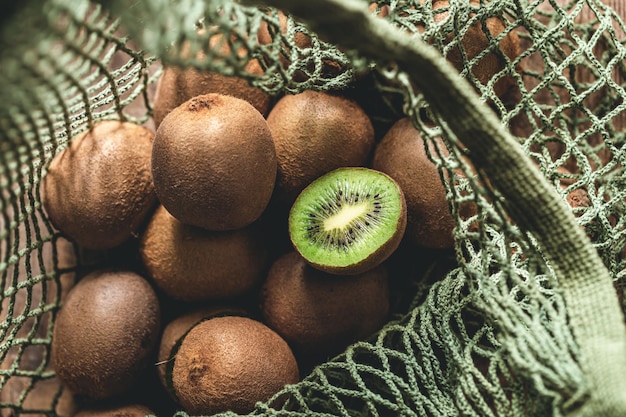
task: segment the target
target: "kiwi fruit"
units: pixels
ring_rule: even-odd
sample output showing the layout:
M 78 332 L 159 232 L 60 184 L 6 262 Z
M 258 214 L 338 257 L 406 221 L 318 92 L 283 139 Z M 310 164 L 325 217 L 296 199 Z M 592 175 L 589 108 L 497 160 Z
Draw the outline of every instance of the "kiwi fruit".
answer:
M 406 233 L 407 239 L 424 248 L 441 249 L 453 247 L 455 221 L 450 211 L 445 189 L 438 170 L 434 163 L 428 158 L 425 147 L 425 142 L 418 130 L 414 126 L 410 118 L 406 117 L 396 122 L 377 145 L 373 155 L 372 168 L 386 173 L 397 181 L 404 193 L 407 207 L 407 224 Z
M 51 345 L 51 357 L 59 381 L 76 395 L 96 400 L 108 399 L 128 392 L 137 383 L 140 376 L 153 361 L 160 330 L 160 305 L 156 294 L 147 280 L 134 272 L 112 269 L 92 271 L 81 279 L 70 291 L 55 320 Z
M 115 403 L 111 404 L 104 404 L 94 405 L 80 409 L 81 410 L 74 414 L 74 417 L 143 417 L 156 414 L 148 407 L 142 404 L 119 404 Z
M 374 146 L 374 130 L 370 119 L 360 106 L 355 102 L 344 97 L 323 92 L 308 90 L 301 93 L 285 95 L 276 103 L 266 119 L 274 140 L 278 164 L 275 198 L 289 206 L 306 186 L 320 176 L 334 169 L 346 166 L 361 166 L 365 164 Z
M 261 322 L 250 318 L 238 316 L 223 316 L 204 320 L 193 326 L 180 341 L 168 378 L 171 378 L 171 385 L 178 401 L 186 412 L 193 415 L 209 415 L 229 411 L 242 414 L 252 411 L 257 402 L 266 401 L 286 385 L 298 382 L 299 378 L 298 364 L 289 345 L 274 331 Z
M 389 282 L 386 266 L 380 265 L 363 273 L 349 276 L 339 276 L 321 271 L 312 267 L 297 252 L 293 251 L 283 255 L 273 262 L 260 293 L 260 309 L 264 322 L 284 338 L 292 346 L 297 358 L 306 357 L 322 360 L 340 353 L 351 343 L 366 338 L 381 328 L 388 321 L 389 305 Z
M 569 190 L 566 196 L 566 200 L 572 209 L 575 216 L 578 217 L 582 214 L 585 209 L 591 207 L 592 205 L 589 195 L 586 189 L 582 187 L 579 187 Z M 559 166 L 556 170 L 559 180 L 559 184 L 562 191 L 565 191 L 577 182 L 574 173 L 564 166 Z
M 269 251 L 264 239 L 256 225 L 230 231 L 211 231 L 195 226 L 184 224 L 172 216 L 163 206 L 158 206 L 139 240 L 139 254 L 147 274 L 164 294 L 172 299 L 191 302 L 196 302 L 232 298 L 244 295 L 259 286 L 265 275 L 269 262 L 268 257 Z
M 280 10 L 275 9 L 268 13 L 270 17 L 261 21 L 257 36 L 260 45 L 279 44 L 278 61 L 286 77 L 296 83 L 303 83 L 310 82 L 312 77 L 333 78 L 346 69 L 344 65 L 326 57 L 321 59 L 321 67 L 317 69 L 318 60 L 309 50 L 314 44 L 311 34 L 306 27 L 289 15 Z M 275 65 L 271 59 L 267 59 L 267 66 Z M 275 41 L 275 37 L 280 37 L 280 42 Z M 272 18 L 272 24 L 268 23 Z
M 182 222 L 215 231 L 233 230 L 247 226 L 259 218 L 268 204 L 273 192 L 276 178 L 277 162 L 273 138 L 265 118 L 247 101 L 231 96 L 212 93 L 194 97 L 171 111 L 158 127 L 154 140 L 151 165 L 155 190 L 161 204 L 175 217 Z
M 47 215 L 53 226 L 69 239 L 88 249 L 100 250 L 109 249 L 120 245 L 135 234 L 150 211 L 157 202 L 151 175 L 151 156 L 154 134 L 151 130 L 131 122 L 113 121 L 99 121 L 90 129 L 76 136 L 71 143 L 54 157 L 42 181 L 42 203 Z
M 459 46 L 450 49 L 446 56 L 449 62 L 460 72 L 465 68 L 465 62 L 474 60 L 486 50 L 490 51 L 473 63 L 469 73 L 481 84 L 486 86 L 495 75 L 507 67 L 507 58 L 512 61 L 520 55 L 520 39 L 515 30 L 509 31 L 499 42 L 495 48 L 491 43 L 491 38 L 496 38 L 507 29 L 507 25 L 501 16 L 492 16 L 484 19 L 484 28 L 482 20 L 477 20 L 470 25 L 463 34 L 459 42 Z M 501 98 L 508 94 L 515 82 L 511 76 L 505 75 L 497 80 L 493 86 L 494 93 Z M 435 22 L 439 23 L 447 19 L 449 15 L 448 10 L 440 10 L 450 8 L 450 2 L 446 0 L 433 0 L 432 4 Z M 459 35 L 452 31 L 446 35 L 445 42 L 450 43 Z M 480 6 L 481 0 L 470 0 L 470 6 Z M 485 33 L 485 28 L 489 33 Z
M 269 111 L 273 101 L 271 96 L 258 87 L 252 86 L 248 80 L 241 77 L 224 75 L 211 71 L 204 71 L 193 68 L 182 68 L 174 66 L 165 66 L 162 73 L 157 82 L 153 104 L 153 121 L 157 128 L 165 117 L 172 110 L 195 96 L 213 93 L 233 96 L 247 101 L 253 106 L 265 117 Z M 221 55 L 226 56 L 230 55 L 228 43 L 221 41 L 221 35 L 215 35 L 209 41 L 210 47 L 217 48 L 219 44 Z M 252 58 L 245 67 L 246 72 L 255 76 L 261 76 L 264 72 L 258 60 Z M 204 53 L 200 51 L 198 59 L 203 59 Z
M 332 171 L 315 180 L 302 191 L 291 208 L 288 221 L 289 235 L 294 247 L 311 266 L 326 272 L 341 275 L 360 274 L 379 265 L 395 251 L 403 237 L 406 226 L 406 204 L 402 190 L 394 180 L 384 173 L 366 167 L 343 167 Z
M 176 352 L 177 344 L 184 335 L 188 331 L 196 324 L 205 319 L 228 315 L 247 316 L 248 312 L 244 309 L 240 307 L 231 307 L 223 305 L 214 305 L 210 306 L 203 306 L 195 308 L 181 314 L 170 321 L 165 326 L 161 335 L 158 353 L 158 360 L 157 364 L 159 377 L 161 382 L 165 388 L 170 389 L 166 376 L 167 370 L 173 362 Z

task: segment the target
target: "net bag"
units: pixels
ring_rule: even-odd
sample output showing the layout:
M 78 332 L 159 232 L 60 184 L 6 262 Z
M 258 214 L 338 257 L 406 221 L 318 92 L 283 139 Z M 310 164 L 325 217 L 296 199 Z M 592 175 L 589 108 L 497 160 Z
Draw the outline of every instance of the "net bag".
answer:
M 85 251 L 60 236 L 48 220 L 40 200 L 40 184 L 53 157 L 97 120 L 118 119 L 151 125 L 154 86 L 164 64 L 237 75 L 274 96 L 310 90 L 343 90 L 351 88 L 357 75 L 367 73 L 374 82 L 372 91 L 391 100 L 377 122 L 383 127 L 400 114 L 408 116 L 427 142 L 428 156 L 438 168 L 455 222 L 453 267 L 446 275 L 422 273 L 413 277 L 394 310 L 393 319 L 369 339 L 358 342 L 261 404 L 250 415 L 329 416 L 367 415 L 464 416 L 617 416 L 626 414 L 626 335 L 623 314 L 625 227 L 624 150 L 624 23 L 615 9 L 597 0 L 450 0 L 396 1 L 322 0 L 311 2 L 162 1 L 94 3 L 84 1 L 50 0 L 16 5 L 0 27 L 0 407 L 2 415 L 69 415 L 65 390 L 59 386 L 49 360 L 52 329 L 63 298 L 81 271 L 106 262 L 107 254 Z M 502 24 L 475 52 L 463 42 L 464 36 L 478 26 L 485 28 L 495 15 Z M 505 64 L 485 79 L 475 70 L 489 54 Z M 222 34 L 235 54 L 222 54 L 207 46 L 211 36 Z M 513 32 L 520 42 L 516 54 L 506 54 L 502 41 Z M 249 73 L 245 66 L 252 57 L 263 65 L 262 75 Z M 258 43 L 258 32 L 266 25 L 271 41 Z M 303 48 L 294 39 L 302 32 L 312 40 Z M 279 8 L 289 17 L 281 24 Z M 497 92 L 506 83 L 506 97 Z

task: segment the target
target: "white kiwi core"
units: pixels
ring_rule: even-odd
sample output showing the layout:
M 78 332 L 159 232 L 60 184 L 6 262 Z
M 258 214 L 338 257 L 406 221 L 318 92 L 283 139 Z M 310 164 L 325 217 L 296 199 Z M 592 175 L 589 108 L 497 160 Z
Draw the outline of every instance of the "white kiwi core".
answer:
M 340 210 L 323 221 L 323 226 L 325 231 L 330 231 L 338 229 L 342 229 L 347 225 L 364 215 L 371 209 L 371 204 L 367 203 L 363 203 L 353 206 L 343 206 Z

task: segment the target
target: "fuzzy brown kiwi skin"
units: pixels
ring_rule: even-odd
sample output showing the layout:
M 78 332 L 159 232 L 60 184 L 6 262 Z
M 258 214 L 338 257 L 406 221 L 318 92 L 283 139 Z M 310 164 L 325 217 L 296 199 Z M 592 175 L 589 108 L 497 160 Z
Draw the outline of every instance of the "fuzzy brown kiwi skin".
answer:
M 389 281 L 386 267 L 382 265 L 361 274 L 350 276 L 337 276 L 311 267 L 297 252 L 293 251 L 278 258 L 272 265 L 260 293 L 260 309 L 264 322 L 280 334 L 293 348 L 298 358 L 310 358 L 321 360 L 340 353 L 351 343 L 366 338 L 381 328 L 388 319 L 389 309 Z
M 482 26 L 482 22 L 478 21 L 470 26 L 461 40 L 462 47 L 469 60 L 473 59 L 489 47 L 490 41 Z M 505 68 L 506 62 L 502 56 L 494 51 L 487 54 L 472 66 L 471 72 L 481 84 L 486 85 L 494 75 Z M 514 30 L 503 37 L 498 46 L 501 51 L 509 60 L 513 60 L 520 55 L 520 38 Z M 508 95 L 515 82 L 511 76 L 505 76 L 497 81 L 494 85 L 494 93 L 502 99 Z M 505 22 L 499 17 L 489 17 L 484 21 L 491 37 L 496 37 L 506 29 Z M 447 18 L 449 12 L 436 12 L 437 9 L 450 7 L 449 0 L 434 0 L 432 4 L 435 22 L 439 22 Z M 455 48 L 448 53 L 447 58 L 458 71 L 462 71 L 464 59 L 459 49 Z M 445 40 L 449 42 L 457 35 L 450 33 Z M 470 4 L 476 6 L 480 4 L 479 0 L 470 0 Z
M 75 414 L 74 417 L 144 417 L 148 415 L 155 415 L 155 413 L 148 407 L 142 404 L 118 404 L 114 403 L 103 405 L 104 404 L 90 406 L 82 409 Z
M 87 249 L 102 250 L 119 246 L 135 234 L 157 201 L 152 181 L 150 163 L 154 133 L 147 128 L 128 122 L 102 121 L 95 124 L 93 128 L 80 134 L 53 159 L 42 182 L 42 203 L 50 221 L 63 235 Z
M 144 278 L 133 272 L 112 269 L 94 271 L 81 279 L 71 290 L 56 319 L 51 346 L 52 363 L 60 381 L 76 395 L 94 400 L 102 400 L 112 398 L 130 391 L 154 359 L 160 328 L 160 306 L 156 293 Z
M 223 316 L 202 321 L 194 326 L 183 338 L 178 349 L 171 377 L 171 382 L 181 406 L 191 415 L 212 415 L 220 412 L 231 411 L 242 414 L 250 412 L 258 401 L 266 401 L 286 385 L 299 382 L 299 369 L 291 348 L 278 334 L 259 321 L 245 317 L 231 316 Z
M 216 305 L 198 307 L 182 314 L 174 318 L 165 326 L 161 335 L 159 346 L 157 368 L 159 378 L 163 387 L 167 389 L 175 401 L 176 397 L 171 386 L 171 373 L 181 338 L 195 325 L 203 320 L 227 315 L 246 316 L 250 315 L 247 310 L 236 306 Z
M 175 300 L 190 302 L 202 302 L 229 299 L 245 295 L 259 286 L 265 274 L 269 260 L 269 251 L 260 230 L 255 224 L 236 230 L 215 232 L 182 223 L 172 216 L 163 206 L 158 206 L 139 241 L 139 256 L 148 275 L 159 289 L 167 296 Z
M 278 164 L 275 199 L 285 205 L 290 206 L 302 190 L 315 179 L 324 174 L 339 167 L 365 165 L 374 145 L 374 128 L 368 116 L 357 103 L 347 98 L 323 92 L 308 90 L 298 94 L 286 95 L 277 102 L 266 118 L 274 139 Z
M 265 117 L 268 113 L 273 103 L 273 98 L 260 88 L 252 86 L 245 78 L 234 76 L 228 76 L 210 71 L 203 71 L 192 68 L 181 68 L 173 66 L 165 66 L 157 84 L 153 107 L 153 119 L 157 129 L 167 114 L 180 105 L 193 97 L 206 94 L 215 93 L 233 96 L 247 101 L 252 105 Z M 262 76 L 264 71 L 256 59 L 251 59 L 245 67 L 246 72 L 255 76 Z M 218 44 L 222 44 L 220 53 L 225 57 L 230 54 L 227 43 L 221 41 L 221 35 L 211 36 L 210 43 L 211 47 L 216 48 Z M 205 52 L 199 52 L 198 60 L 205 59 Z
M 216 231 L 233 230 L 247 226 L 259 218 L 268 204 L 274 189 L 277 167 L 276 154 L 272 135 L 265 119 L 254 107 L 244 100 L 220 94 L 207 94 L 192 98 L 170 112 L 156 131 L 151 160 L 152 175 L 156 193 L 162 205 L 181 222 Z
M 372 167 L 385 173 L 395 179 L 404 193 L 407 206 L 407 227 L 406 232 L 407 238 L 419 246 L 434 249 L 446 249 L 454 246 L 454 240 L 453 231 L 456 223 L 450 212 L 445 190 L 436 166 L 428 159 L 424 147 L 424 142 L 419 132 L 413 125 L 409 117 L 405 117 L 394 124 L 382 140 L 376 146 L 372 163 Z
M 243 99 L 249 102 L 265 117 L 271 107 L 272 98 L 261 90 L 250 85 L 246 79 L 229 76 L 225 76 L 217 73 L 207 72 L 201 72 L 195 69 L 183 69 L 175 67 L 166 67 L 158 81 L 154 99 L 153 118 L 156 127 L 158 127 L 166 115 L 179 105 L 195 96 L 211 93 L 217 93 L 229 95 Z M 253 61 L 246 70 L 253 74 L 260 74 L 260 65 Z

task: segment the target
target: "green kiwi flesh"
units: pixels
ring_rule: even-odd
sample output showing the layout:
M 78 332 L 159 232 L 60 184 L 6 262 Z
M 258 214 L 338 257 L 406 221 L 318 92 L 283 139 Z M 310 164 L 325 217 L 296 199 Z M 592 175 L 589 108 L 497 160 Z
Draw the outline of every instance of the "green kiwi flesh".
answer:
M 289 234 L 294 247 L 310 265 L 323 271 L 341 275 L 359 274 L 379 265 L 393 253 L 402 239 L 406 226 L 406 205 L 403 193 L 396 182 L 386 174 L 372 169 L 361 167 L 344 167 L 332 171 L 318 178 L 302 191 L 292 206 L 289 216 Z

